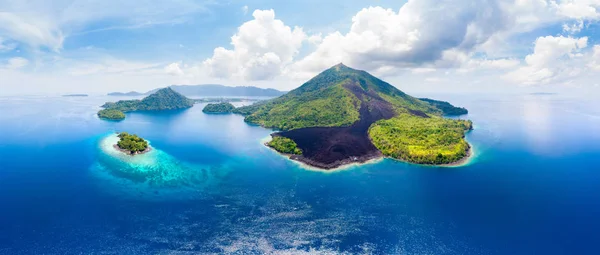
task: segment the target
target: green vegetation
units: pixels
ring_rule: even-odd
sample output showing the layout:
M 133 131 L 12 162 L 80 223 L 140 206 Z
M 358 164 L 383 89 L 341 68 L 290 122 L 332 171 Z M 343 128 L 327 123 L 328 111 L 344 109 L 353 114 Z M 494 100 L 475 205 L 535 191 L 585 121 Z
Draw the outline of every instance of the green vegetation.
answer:
M 220 102 L 222 103 L 209 104 L 204 107 L 202 111 L 205 113 L 231 113 L 235 108 L 231 103 L 225 102 Z
M 467 120 L 457 120 L 447 119 L 436 116 L 429 118 L 424 118 L 411 115 L 407 113 L 402 113 L 398 116 L 388 120 L 381 120 L 372 125 L 369 131 L 369 135 L 374 145 L 385 155 L 394 158 L 420 164 L 446 164 L 456 162 L 467 156 L 467 152 L 470 148 L 464 137 L 465 131 L 472 129 L 472 122 Z
M 363 71 L 353 69 L 340 64 L 323 72 L 296 89 L 280 97 L 248 106 L 237 108 L 232 112 L 245 115 L 245 121 L 284 131 L 310 127 L 333 127 L 350 126 L 362 117 L 365 122 L 371 125 L 368 134 L 372 142 L 384 155 L 420 164 L 446 164 L 458 161 L 466 156 L 470 147 L 464 138 L 465 130 L 470 130 L 472 125 L 470 121 L 444 119 L 442 115 L 460 115 L 468 113 L 466 109 L 455 107 L 446 102 L 427 99 L 418 99 L 404 93 L 393 86 Z M 273 139 L 268 145 L 286 154 L 297 148 L 294 141 L 284 138 Z M 362 115 L 359 111 L 363 107 L 368 107 L 369 113 Z M 393 117 L 387 120 L 378 120 L 378 119 Z
M 193 100 L 189 99 L 182 95 L 174 91 L 170 88 L 165 88 L 157 91 L 141 100 L 122 100 L 115 103 L 111 102 L 105 103 L 102 107 L 106 109 L 111 109 L 123 112 L 142 111 L 149 111 L 170 110 L 183 109 L 192 107 L 194 104 Z
M 271 141 L 266 144 L 270 147 L 271 147 L 277 151 L 282 153 L 289 154 L 293 154 L 300 155 L 302 154 L 302 150 L 298 148 L 297 149 L 297 144 L 292 140 L 288 138 L 279 136 L 275 136 Z
M 141 138 L 136 135 L 125 133 L 127 132 L 122 132 L 117 135 L 120 139 L 117 145 L 120 149 L 125 150 L 130 152 L 130 154 L 134 154 L 145 151 L 148 147 L 148 142 Z
M 408 107 L 428 112 L 436 112 L 436 109 L 428 104 L 407 95 L 390 85 L 365 72 L 352 69 L 340 64 L 323 72 L 298 88 L 281 97 L 266 102 L 260 105 L 253 105 L 239 108 L 234 112 L 246 115 L 246 121 L 268 127 L 283 130 L 288 130 L 309 127 L 331 127 L 348 126 L 355 122 L 359 119 L 360 100 L 348 87 L 356 84 L 365 92 L 373 92 L 387 96 L 386 100 L 398 107 Z
M 359 100 L 348 91 L 342 88 L 341 84 L 324 89 L 318 93 L 310 92 L 302 96 L 285 96 L 279 100 L 272 101 L 258 108 L 257 110 L 245 118 L 247 122 L 255 123 L 267 127 L 282 130 L 288 130 L 306 127 L 311 127 L 320 126 L 324 127 L 345 126 L 350 125 L 359 119 Z M 237 111 L 244 110 L 243 108 Z
M 98 112 L 98 116 L 103 119 L 114 120 L 121 120 L 125 118 L 125 114 L 121 111 L 116 109 L 103 109 Z
M 456 107 L 449 103 L 444 101 L 440 101 L 426 98 L 420 98 L 419 100 L 426 102 L 439 109 L 442 111 L 443 115 L 450 116 L 456 116 L 461 115 L 468 114 L 468 110 L 464 108 L 460 107 Z

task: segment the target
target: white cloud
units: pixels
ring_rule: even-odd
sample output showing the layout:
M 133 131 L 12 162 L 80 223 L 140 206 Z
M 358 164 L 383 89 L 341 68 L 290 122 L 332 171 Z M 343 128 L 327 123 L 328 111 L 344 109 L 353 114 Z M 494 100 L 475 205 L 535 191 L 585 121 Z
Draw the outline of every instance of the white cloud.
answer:
M 85 28 L 87 24 L 110 19 L 110 24 L 119 23 L 117 27 L 100 27 L 93 31 L 100 31 L 108 29 L 124 29 L 137 28 L 151 25 L 168 23 L 174 20 L 179 20 L 186 15 L 204 10 L 205 1 L 180 0 L 170 1 L 151 0 L 133 1 L 101 0 L 58 0 L 54 1 L 38 0 L 25 0 L 21 1 L 7 0 L 0 0 L 0 36 L 14 40 L 36 49 L 45 48 L 55 51 L 61 50 L 65 38 L 74 33 L 86 33 Z
M 587 47 L 588 37 L 579 38 L 546 36 L 538 38 L 535 43 L 534 52 L 525 58 L 525 65 L 514 71 L 507 74 L 507 78 L 515 82 L 526 85 L 543 84 L 549 83 L 565 77 L 572 77 L 580 74 L 582 70 L 575 64 L 574 60 L 582 59 L 583 55 L 580 51 Z
M 556 7 L 558 14 L 566 17 L 580 19 L 596 19 L 600 18 L 600 14 L 599 10 L 600 6 L 600 0 L 563 0 L 555 2 L 554 1 L 550 2 Z
M 23 42 L 35 48 L 42 46 L 48 47 L 52 50 L 57 50 L 61 48 L 64 40 L 64 36 L 61 31 L 50 22 L 43 20 L 32 18 L 34 19 L 29 19 L 22 15 L 20 16 L 16 14 L 5 12 L 0 12 L 0 34 L 17 41 Z
M 275 19 L 275 12 L 272 10 L 256 10 L 253 14 L 254 19 L 245 23 L 239 27 L 237 32 L 231 39 L 231 43 L 234 49 L 229 50 L 222 47 L 215 48 L 212 58 L 205 60 L 203 64 L 212 76 L 222 78 L 241 78 L 247 80 L 262 80 L 274 78 L 282 72 L 284 66 L 292 62 L 294 57 L 298 54 L 300 48 L 307 37 L 302 28 L 296 27 L 292 29 L 284 24 L 281 20 Z
M 25 67 L 30 62 L 26 59 L 21 57 L 15 57 L 8 59 L 8 60 L 5 66 L 4 67 L 8 69 L 19 69 Z
M 595 45 L 593 48 L 592 54 L 589 66 L 590 67 L 595 70 L 598 71 L 600 71 L 600 45 Z
M 242 7 L 242 11 L 245 16 L 248 12 L 249 10 L 249 7 L 246 5 Z
M 5 52 L 6 52 L 14 50 L 17 46 L 16 44 L 11 42 L 7 42 L 4 38 L 0 37 L 0 53 Z
M 180 63 L 171 63 L 165 67 L 165 72 L 170 75 L 179 76 L 185 75 L 182 69 L 180 67 Z
M 486 0 L 482 1 L 446 1 L 423 0 L 419 1 L 410 1 L 402 6 L 398 12 L 380 7 L 371 7 L 363 9 L 353 17 L 350 31 L 345 34 L 338 32 L 327 35 L 319 46 L 316 51 L 299 61 L 293 66 L 292 71 L 301 74 L 313 74 L 339 62 L 343 62 L 356 67 L 377 72 L 383 72 L 391 67 L 402 68 L 420 67 L 433 64 L 445 67 L 456 66 L 469 59 L 469 54 L 496 33 L 506 28 L 508 24 L 504 11 L 497 1 Z
M 575 22 L 569 25 L 570 24 L 563 24 L 563 31 L 570 34 L 574 34 L 578 33 L 582 31 L 584 27 L 584 22 L 583 20 L 579 20 Z

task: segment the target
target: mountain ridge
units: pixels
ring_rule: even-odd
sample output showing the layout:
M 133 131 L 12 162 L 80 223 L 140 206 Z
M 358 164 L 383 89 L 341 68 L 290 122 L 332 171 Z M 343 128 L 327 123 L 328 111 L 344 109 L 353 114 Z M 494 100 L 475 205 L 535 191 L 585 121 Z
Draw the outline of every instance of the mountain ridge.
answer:
M 270 88 L 260 88 L 252 86 L 228 86 L 217 84 L 202 84 L 200 85 L 171 85 L 167 87 L 187 97 L 198 96 L 207 96 L 211 97 L 216 96 L 246 96 L 269 97 L 273 97 L 280 96 L 286 93 L 286 92 Z M 144 93 L 133 91 L 124 93 L 122 92 L 113 92 L 106 94 L 110 96 L 139 96 L 152 94 L 162 88 L 157 88 Z

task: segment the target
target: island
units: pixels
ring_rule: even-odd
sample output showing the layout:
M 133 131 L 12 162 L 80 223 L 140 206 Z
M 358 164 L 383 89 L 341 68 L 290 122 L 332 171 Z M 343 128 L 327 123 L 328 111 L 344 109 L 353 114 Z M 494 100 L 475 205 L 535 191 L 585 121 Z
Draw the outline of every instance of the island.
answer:
M 471 147 L 465 139 L 465 133 L 473 128 L 471 121 L 448 119 L 442 116 L 464 113 L 466 109 L 455 107 L 445 102 L 433 100 L 422 100 L 408 95 L 389 84 L 364 71 L 353 69 L 342 64 L 338 64 L 313 78 L 299 87 L 277 98 L 238 108 L 232 112 L 244 115 L 246 122 L 277 130 L 266 145 L 296 160 L 311 166 L 323 169 L 331 169 L 352 163 L 363 163 L 376 158 L 387 157 L 412 163 L 438 165 L 455 164 L 469 157 Z
M 228 86 L 216 84 L 205 84 L 201 85 L 172 85 L 167 87 L 187 97 L 231 97 L 266 97 L 270 98 L 280 96 L 286 93 L 286 92 L 268 88 L 268 89 L 261 88 L 250 86 Z M 128 92 L 114 92 L 108 93 L 108 96 L 140 96 L 152 94 L 161 89 L 154 89 L 144 93 L 134 91 Z
M 204 107 L 202 111 L 205 113 L 218 114 L 222 114 L 231 113 L 235 108 L 231 103 L 227 102 L 222 102 L 220 103 L 208 104 Z
M 126 93 L 120 92 L 113 92 L 106 94 L 109 96 L 141 96 L 145 94 L 143 93 L 142 93 L 134 91 L 129 91 L 131 92 L 124 92 Z
M 195 103 L 221 103 L 225 102 L 229 103 L 236 102 L 255 102 L 262 101 L 265 99 L 251 98 L 234 98 L 222 97 L 220 98 L 203 98 L 193 99 Z
M 125 119 L 125 114 L 121 111 L 117 109 L 102 109 L 104 110 L 100 110 L 97 115 L 102 119 L 113 120 L 121 120 Z
M 150 147 L 147 141 L 140 137 L 134 134 L 130 134 L 126 132 L 118 133 L 119 141 L 114 145 L 115 149 L 121 151 L 130 155 L 142 154 L 151 151 Z
M 191 108 L 194 104 L 194 101 L 176 92 L 170 88 L 165 88 L 159 90 L 148 96 L 140 100 L 121 100 L 117 102 L 109 102 L 102 105 L 103 110 L 98 113 L 99 117 L 104 110 L 114 110 L 110 113 L 121 115 L 117 111 L 124 113 L 138 111 L 154 111 L 175 110 Z
M 88 97 L 88 95 L 86 94 L 66 94 L 61 96 L 65 97 Z

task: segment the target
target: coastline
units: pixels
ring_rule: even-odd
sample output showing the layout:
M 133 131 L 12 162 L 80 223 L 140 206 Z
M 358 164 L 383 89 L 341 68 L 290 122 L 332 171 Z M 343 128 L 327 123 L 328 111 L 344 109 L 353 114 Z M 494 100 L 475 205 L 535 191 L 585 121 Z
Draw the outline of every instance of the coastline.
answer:
M 261 143 L 265 146 L 279 155 L 284 157 L 298 164 L 303 168 L 307 170 L 324 172 L 328 173 L 347 169 L 356 166 L 380 162 L 384 159 L 388 159 L 403 163 L 426 167 L 433 167 L 452 168 L 465 166 L 471 163 L 474 155 L 474 151 L 473 147 L 469 142 L 469 148 L 466 156 L 455 162 L 437 165 L 433 164 L 422 164 L 414 163 L 404 160 L 385 156 L 379 151 L 375 154 L 339 160 L 330 164 L 324 164 L 306 158 L 301 155 L 290 154 L 282 153 L 269 146 L 268 143 L 272 138 L 271 134 L 264 139 L 261 139 Z
M 113 147 L 116 150 L 131 156 L 140 155 L 150 152 L 152 149 L 149 145 L 144 151 L 138 152 L 132 154 L 130 151 L 123 149 L 122 149 L 116 144 L 114 144 Z
M 309 160 L 305 161 L 295 158 L 291 158 L 295 156 L 298 157 L 299 155 L 290 154 L 282 153 L 267 145 L 270 140 L 271 142 L 272 136 L 270 135 L 260 140 L 260 141 L 264 146 L 278 155 L 287 159 L 296 164 L 305 170 L 326 173 L 335 173 L 335 172 L 347 170 L 353 167 L 356 167 L 368 164 L 373 164 L 382 161 L 385 157 L 382 155 L 361 161 L 348 160 L 338 161 L 334 163 L 345 162 L 344 163 L 332 168 L 323 168 L 308 163 Z

